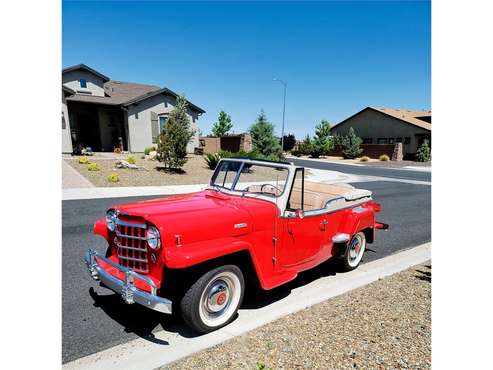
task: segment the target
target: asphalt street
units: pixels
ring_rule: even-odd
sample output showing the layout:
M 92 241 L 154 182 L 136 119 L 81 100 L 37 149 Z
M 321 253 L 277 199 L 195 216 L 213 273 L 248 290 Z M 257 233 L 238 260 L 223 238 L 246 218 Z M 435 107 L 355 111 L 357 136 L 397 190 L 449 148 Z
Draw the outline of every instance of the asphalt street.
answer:
M 393 168 L 377 167 L 348 165 L 326 162 L 289 158 L 289 161 L 294 163 L 295 165 L 308 167 L 318 169 L 337 171 L 349 174 L 379 177 L 387 177 L 396 179 L 424 181 L 431 182 L 431 172 L 423 171 L 418 171 L 398 169 Z
M 115 198 L 62 201 L 62 279 L 62 359 L 64 363 L 140 337 L 159 343 L 159 340 L 153 337 L 153 332 L 160 330 L 169 330 L 177 335 L 190 336 L 195 335 L 183 323 L 179 317 L 159 314 L 136 305 L 125 305 L 118 295 L 98 286 L 90 277 L 83 262 L 84 251 L 90 247 L 102 252 L 106 249 L 105 239 L 92 234 L 92 225 L 96 219 L 104 216 L 105 212 L 111 205 L 155 197 L 130 197 L 128 198 Z M 375 200 L 381 202 L 383 210 L 379 217 L 380 221 L 390 224 L 390 230 L 386 232 L 379 232 L 378 239 L 365 254 L 364 262 L 368 262 L 411 247 L 431 241 L 431 186 L 386 181 L 376 181 L 356 184 L 355 185 L 372 191 Z M 330 273 L 331 265 L 323 265 L 315 269 L 302 273 L 295 281 L 269 292 L 253 292 L 245 296 L 244 306 L 250 308 L 264 306 L 275 300 L 290 294 L 291 289 L 301 286 Z M 318 163 L 311 161 L 309 167 L 334 170 L 362 175 L 397 178 L 424 181 L 430 181 L 431 175 L 425 172 L 396 170 L 350 166 L 343 166 L 335 164 Z M 303 162 L 296 160 L 297 164 Z

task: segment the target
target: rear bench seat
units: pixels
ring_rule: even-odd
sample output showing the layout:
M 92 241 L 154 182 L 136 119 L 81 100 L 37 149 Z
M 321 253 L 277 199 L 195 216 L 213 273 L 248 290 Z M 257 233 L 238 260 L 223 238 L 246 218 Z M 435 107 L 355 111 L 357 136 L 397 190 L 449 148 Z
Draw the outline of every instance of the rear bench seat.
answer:
M 313 210 L 325 208 L 328 203 L 338 199 L 348 201 L 353 201 L 371 196 L 371 192 L 367 190 L 357 189 L 350 185 L 345 183 L 333 184 L 329 184 L 305 181 L 304 205 L 303 210 Z M 290 207 L 296 209 L 301 208 L 301 188 L 295 186 L 292 190 Z

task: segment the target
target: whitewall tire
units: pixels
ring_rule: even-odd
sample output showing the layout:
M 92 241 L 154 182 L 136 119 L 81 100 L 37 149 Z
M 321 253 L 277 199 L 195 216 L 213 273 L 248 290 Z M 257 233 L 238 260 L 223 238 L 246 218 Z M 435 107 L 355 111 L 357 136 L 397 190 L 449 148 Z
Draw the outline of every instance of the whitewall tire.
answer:
M 185 294 L 182 299 L 180 305 L 182 316 L 186 323 L 195 330 L 201 333 L 207 333 L 218 329 L 228 324 L 235 319 L 238 309 L 241 304 L 244 293 L 244 279 L 241 271 L 236 265 L 226 265 L 214 269 L 201 276 L 190 288 Z
M 365 235 L 362 231 L 353 236 L 349 242 L 348 242 L 346 250 L 342 260 L 342 266 L 344 271 L 349 271 L 353 270 L 358 267 L 361 261 L 365 251 L 366 247 L 366 240 Z

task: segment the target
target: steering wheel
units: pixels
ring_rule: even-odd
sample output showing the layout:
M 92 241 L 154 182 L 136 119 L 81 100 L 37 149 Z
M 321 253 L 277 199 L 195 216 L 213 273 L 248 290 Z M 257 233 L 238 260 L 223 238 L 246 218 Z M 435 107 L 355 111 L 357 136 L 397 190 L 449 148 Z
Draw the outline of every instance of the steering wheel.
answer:
M 277 192 L 278 193 L 273 195 L 278 195 L 282 193 L 282 190 L 275 186 L 270 184 L 262 184 L 260 190 L 263 194 L 264 190 L 263 190 L 265 186 L 269 186 L 277 191 Z M 269 191 L 268 193 L 270 193 Z

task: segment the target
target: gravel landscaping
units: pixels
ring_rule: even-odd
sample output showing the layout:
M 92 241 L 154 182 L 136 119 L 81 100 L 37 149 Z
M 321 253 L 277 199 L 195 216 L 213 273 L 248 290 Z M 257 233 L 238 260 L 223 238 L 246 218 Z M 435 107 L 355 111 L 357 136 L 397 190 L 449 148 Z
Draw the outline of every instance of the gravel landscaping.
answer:
M 241 336 L 181 360 L 161 369 L 296 369 L 300 368 L 317 369 L 353 369 L 357 368 L 378 369 L 431 369 L 431 263 L 425 263 L 347 293 L 301 311 L 287 316 Z
M 65 161 L 69 164 L 97 187 L 116 187 L 139 186 L 154 186 L 175 185 L 204 184 L 208 182 L 212 172 L 207 166 L 202 156 L 194 155 L 189 155 L 188 160 L 183 168 L 183 172 L 177 173 L 172 173 L 163 171 L 161 162 L 142 159 L 140 155 L 135 154 L 136 164 L 144 169 L 115 169 L 115 165 L 116 159 L 111 157 L 96 156 L 88 157 L 91 162 L 98 163 L 101 169 L 100 171 L 88 171 L 87 164 L 78 164 L 79 157 L 65 158 Z M 118 173 L 120 182 L 112 183 L 107 180 L 107 176 L 111 173 Z M 129 156 L 123 156 L 124 159 Z
M 64 160 L 97 187 L 120 186 L 118 187 L 139 186 L 189 185 L 194 184 L 204 184 L 208 183 L 213 172 L 206 164 L 203 157 L 198 155 L 189 155 L 188 159 L 181 172 L 172 172 L 165 170 L 160 162 L 142 159 L 135 156 L 136 164 L 140 169 L 119 169 L 115 168 L 116 159 L 127 159 L 125 157 L 97 156 L 88 157 L 90 162 L 98 164 L 100 171 L 88 171 L 89 164 L 79 164 L 79 157 L 73 158 L 65 158 Z M 274 182 L 277 180 L 281 184 L 286 179 L 287 171 L 274 171 L 270 168 L 262 166 L 255 166 L 255 169 L 250 172 L 243 172 L 239 182 L 244 183 L 263 181 Z M 119 178 L 119 182 L 112 182 L 108 181 L 108 175 L 112 173 L 117 173 Z

